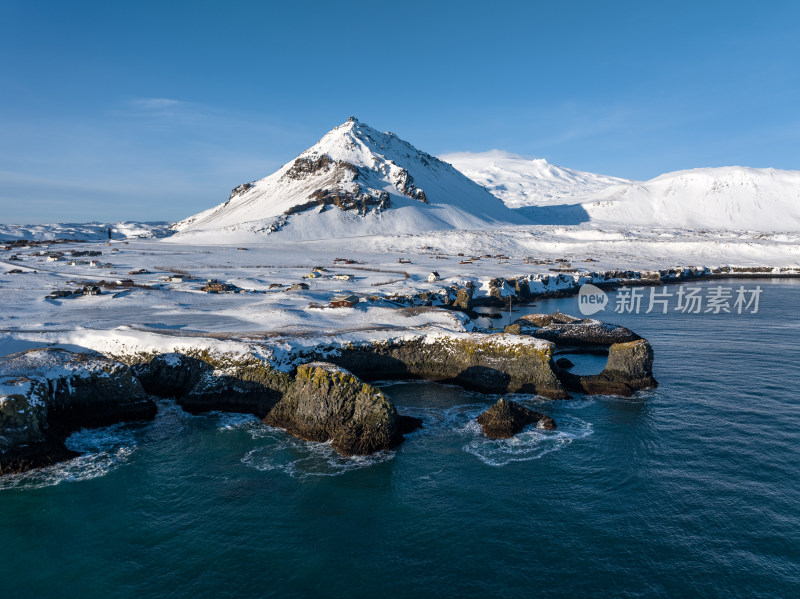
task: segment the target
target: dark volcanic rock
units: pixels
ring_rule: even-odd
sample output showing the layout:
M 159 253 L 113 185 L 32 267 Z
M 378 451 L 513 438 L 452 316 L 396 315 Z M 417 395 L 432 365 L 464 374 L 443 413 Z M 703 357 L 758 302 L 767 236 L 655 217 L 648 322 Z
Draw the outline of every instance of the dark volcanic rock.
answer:
M 286 429 L 290 433 L 303 439 L 322 442 L 331 441 L 334 448 L 344 455 L 363 455 L 390 448 L 403 440 L 398 428 L 398 417 L 394 405 L 380 390 L 362 381 L 346 370 L 329 363 L 314 362 L 298 367 L 295 381 L 280 401 L 269 413 L 265 419 L 266 424 Z M 405 422 L 405 427 L 413 423 Z
M 657 387 L 657 382 L 652 375 L 653 351 L 648 341 L 624 327 L 591 319 L 579 319 L 566 314 L 556 313 L 552 314 L 536 314 L 523 316 L 505 329 L 505 333 L 526 335 L 553 342 L 556 346 L 581 348 L 581 352 L 590 352 L 606 346 L 609 352 L 607 365 L 601 374 L 583 376 L 570 373 L 561 358 L 556 363 L 561 369 L 558 373 L 558 378 L 566 389 L 591 394 L 602 394 L 631 396 L 635 391 Z
M 603 322 L 593 319 L 578 319 L 565 314 L 557 313 L 549 315 L 543 314 L 525 315 L 506 328 L 506 332 L 517 334 L 524 334 L 551 341 L 561 346 L 596 346 L 607 347 L 615 343 L 623 343 L 641 339 L 638 335 L 626 328 L 618 325 Z
M 555 363 L 559 367 L 563 369 L 569 369 L 574 367 L 574 363 L 567 358 L 562 357 L 562 358 L 557 359 Z
M 537 428 L 552 430 L 556 428 L 556 424 L 550 417 L 522 406 L 516 402 L 501 398 L 497 403 L 477 417 L 477 422 L 481 425 L 484 432 L 489 438 L 509 438 L 522 431 L 525 426 L 536 423 Z
M 474 287 L 466 287 L 458 289 L 456 298 L 452 305 L 467 312 L 473 308 L 473 295 Z
M 400 415 L 398 414 L 396 422 L 397 422 L 397 432 L 402 435 L 405 435 L 413 432 L 423 427 L 423 420 L 420 418 L 404 415 Z
M 148 362 L 137 364 L 132 367 L 134 374 L 148 393 L 161 397 L 172 397 L 179 398 L 187 394 L 201 379 L 204 375 L 213 370 L 212 366 L 198 358 L 192 357 L 178 353 L 164 353 L 156 356 Z
M 639 339 L 635 341 L 610 345 L 607 365 L 599 375 L 580 376 L 565 372 L 560 373 L 560 377 L 565 386 L 574 391 L 584 392 L 590 394 L 601 394 L 627 396 L 631 396 L 635 391 L 654 388 L 658 385 L 652 374 L 652 369 L 654 356 L 652 348 L 647 340 Z
M 216 411 L 251 413 L 262 419 L 281 398 L 292 382 L 292 377 L 287 373 L 279 371 L 258 357 L 250 355 L 214 354 L 204 350 L 196 350 L 185 353 L 167 353 L 154 356 L 146 355 L 136 357 L 142 361 L 131 367 L 148 393 L 164 397 L 174 397 L 184 410 L 193 413 Z
M 533 393 L 554 399 L 562 399 L 570 397 L 556 375 L 552 356 L 553 344 L 545 341 L 503 334 L 466 333 L 458 335 L 424 336 L 348 346 L 334 354 L 327 352 L 318 356 L 345 368 L 366 380 L 407 379 L 418 378 L 440 382 L 457 384 L 475 390 L 493 393 Z
M 0 473 L 20 471 L 61 461 L 75 455 L 64 447 L 63 441 L 72 432 L 80 428 L 102 426 L 124 421 L 152 419 L 156 412 L 156 405 L 147 395 L 128 367 L 98 354 L 78 353 L 52 348 L 17 353 L 0 359 Z
M 580 322 L 580 319 L 564 313 L 556 312 L 552 314 L 529 314 L 522 317 L 517 321 L 524 321 L 525 323 L 539 327 L 544 327 L 553 324 L 567 324 Z

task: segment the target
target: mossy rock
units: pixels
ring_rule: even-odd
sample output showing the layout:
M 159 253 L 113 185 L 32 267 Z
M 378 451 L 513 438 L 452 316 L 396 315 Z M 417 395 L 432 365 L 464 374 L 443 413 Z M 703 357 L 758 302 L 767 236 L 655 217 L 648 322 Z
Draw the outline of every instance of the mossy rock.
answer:
M 294 383 L 264 420 L 267 424 L 285 429 L 291 434 L 310 441 L 326 442 L 331 440 L 333 448 L 345 455 L 364 455 L 392 447 L 402 440 L 397 427 L 398 415 L 392 402 L 378 389 L 364 382 L 348 371 L 332 364 L 323 362 L 312 362 L 298 367 Z

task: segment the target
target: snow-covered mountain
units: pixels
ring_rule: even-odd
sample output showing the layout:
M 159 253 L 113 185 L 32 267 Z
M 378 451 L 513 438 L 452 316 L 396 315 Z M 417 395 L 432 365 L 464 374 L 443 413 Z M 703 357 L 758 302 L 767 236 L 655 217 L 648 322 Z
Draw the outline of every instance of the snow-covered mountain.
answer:
M 524 217 L 505 206 L 503 202 L 450 165 L 416 148 L 391 133 L 382 133 L 352 118 L 330 131 L 315 145 L 268 177 L 236 187 L 226 202 L 173 225 L 180 237 L 195 236 L 211 241 L 232 236 L 281 232 L 282 237 L 301 239 L 318 239 L 375 234 L 398 234 L 447 229 L 476 229 L 526 222 Z
M 500 151 L 448 154 L 437 159 L 390 133 L 382 133 L 353 118 L 327 133 L 318 143 L 266 178 L 236 187 L 226 202 L 173 225 L 178 238 L 190 236 L 206 242 L 231 241 L 243 236 L 259 236 L 279 232 L 284 239 L 323 239 L 381 234 L 403 234 L 434 230 L 491 228 L 510 225 L 595 223 L 604 226 L 624 226 L 800 232 L 800 171 L 735 167 L 693 169 L 664 174 L 649 181 L 637 182 L 555 166 L 542 159 L 533 160 Z
M 527 214 L 534 222 L 544 224 L 576 224 L 589 222 L 607 226 L 625 226 L 770 231 L 800 231 L 800 171 L 738 167 L 704 168 L 671 172 L 643 182 L 631 181 L 554 166 L 541 159 L 532 160 L 497 150 L 488 152 L 447 154 L 440 157 L 499 197 L 509 206 Z
M 601 224 L 630 225 L 660 227 L 719 229 L 776 232 L 800 231 L 800 171 L 738 167 L 692 169 L 667 173 L 648 181 L 610 187 L 596 194 L 589 194 L 592 200 L 581 204 L 591 221 Z
M 587 194 L 597 193 L 611 186 L 630 183 L 624 179 L 585 172 L 552 165 L 544 159 L 532 159 L 499 150 L 478 153 L 464 152 L 441 155 L 439 158 L 451 164 L 474 181 L 485 187 L 504 202 L 510 208 L 578 203 L 585 200 Z

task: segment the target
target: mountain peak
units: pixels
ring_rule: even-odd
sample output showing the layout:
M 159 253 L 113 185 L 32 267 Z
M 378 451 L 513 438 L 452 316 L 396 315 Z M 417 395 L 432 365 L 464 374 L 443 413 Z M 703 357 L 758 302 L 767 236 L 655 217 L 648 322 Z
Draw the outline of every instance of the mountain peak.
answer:
M 404 215 L 403 232 L 448 228 L 481 228 L 491 222 L 513 223 L 516 217 L 496 197 L 452 167 L 391 133 L 383 133 L 351 116 L 347 121 L 329 131 L 313 146 L 266 178 L 235 187 L 227 202 L 176 224 L 174 228 L 183 231 L 242 227 L 266 233 L 275 232 L 298 220 L 306 219 L 310 213 L 332 212 L 333 216 L 321 217 L 321 221 L 342 220 L 342 213 L 369 221 L 373 229 L 387 230 L 380 221 L 387 221 L 387 213 Z M 365 229 L 364 221 L 348 219 L 353 230 Z

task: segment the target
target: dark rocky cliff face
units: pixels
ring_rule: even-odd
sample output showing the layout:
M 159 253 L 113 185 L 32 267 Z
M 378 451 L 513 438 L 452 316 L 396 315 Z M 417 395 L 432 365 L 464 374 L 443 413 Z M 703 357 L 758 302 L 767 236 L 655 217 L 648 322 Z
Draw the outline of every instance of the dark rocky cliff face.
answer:
M 564 313 L 527 315 L 506 327 L 505 331 L 512 334 L 527 335 L 551 341 L 557 346 L 587 351 L 599 347 L 608 348 L 608 361 L 603 371 L 597 375 L 576 375 L 558 367 L 556 374 L 567 390 L 591 394 L 602 394 L 630 396 L 637 391 L 654 388 L 658 384 L 652 373 L 654 354 L 649 342 L 627 328 L 591 319 L 578 319 Z
M 251 356 L 235 356 L 213 355 L 207 352 L 197 351 L 190 354 L 171 353 L 144 357 L 140 363 L 134 364 L 133 371 L 142 383 L 147 392 L 157 396 L 175 398 L 186 411 L 197 413 L 209 411 L 221 411 L 251 413 L 262 419 L 282 397 L 291 384 L 293 378 L 287 373 L 276 370 L 264 362 Z
M 363 455 L 390 448 L 402 441 L 397 422 L 398 418 L 394 404 L 378 389 L 361 381 L 351 373 L 330 363 L 315 362 L 298 367 L 295 381 L 277 405 L 270 411 L 265 420 L 267 424 L 286 429 L 289 433 L 304 439 L 321 442 L 332 441 L 332 446 L 343 455 Z
M 459 337 L 444 337 L 434 340 L 416 338 L 341 348 L 338 352 L 326 354 L 326 359 L 347 369 L 366 380 L 416 378 L 456 384 L 483 392 L 498 393 L 510 392 L 533 393 L 554 399 L 565 398 L 569 396 L 557 377 L 552 359 L 552 345 L 547 343 L 531 344 L 522 339 L 516 340 L 511 335 L 469 334 Z
M 652 373 L 654 354 L 650 343 L 642 338 L 631 342 L 612 344 L 609 348 L 609 357 L 605 368 L 599 375 L 574 375 L 570 373 L 561 373 L 561 377 L 566 387 L 572 390 L 592 394 L 601 394 L 627 396 L 633 395 L 636 391 L 654 388 L 658 385 Z
M 72 432 L 80 428 L 102 426 L 122 421 L 152 419 L 156 412 L 156 406 L 127 366 L 98 354 L 77 353 L 51 348 L 13 354 L 0 359 L 0 473 L 18 471 L 55 462 L 72 455 L 63 445 L 64 439 Z

